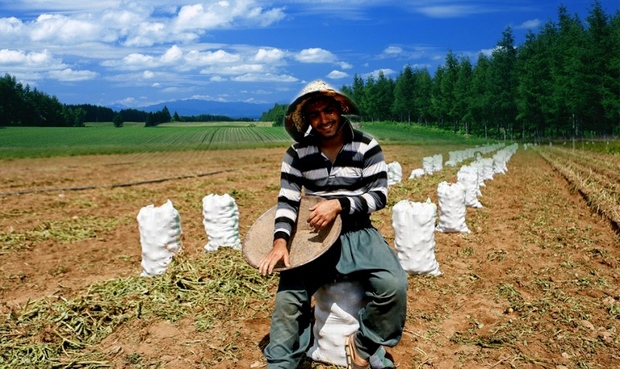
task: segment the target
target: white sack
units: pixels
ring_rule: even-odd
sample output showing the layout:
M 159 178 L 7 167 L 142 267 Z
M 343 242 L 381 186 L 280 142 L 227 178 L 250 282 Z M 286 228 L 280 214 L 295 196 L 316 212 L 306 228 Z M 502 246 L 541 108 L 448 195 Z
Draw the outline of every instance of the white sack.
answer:
M 482 173 L 484 181 L 489 180 L 493 180 L 494 174 L 493 163 L 493 159 L 491 158 L 482 158 L 479 160 L 482 164 L 483 171 Z
M 170 200 L 166 200 L 168 201 L 160 207 L 156 207 L 152 204 L 141 208 L 137 216 L 137 220 L 139 225 L 140 239 L 142 250 L 142 260 L 141 265 L 143 270 L 140 276 L 156 276 L 164 273 L 175 255 L 181 251 L 181 236 L 182 232 L 180 216 Z
M 425 174 L 432 175 L 434 171 L 434 161 L 433 156 L 429 156 L 427 157 L 423 157 L 422 164 L 422 166 L 425 172 Z
M 425 203 L 402 200 L 393 206 L 392 211 L 392 223 L 395 233 L 395 248 L 401 264 L 406 272 L 413 274 L 428 274 L 434 276 L 442 275 L 435 257 L 435 240 L 434 235 L 437 210 L 437 206 L 428 199 Z
M 305 354 L 310 358 L 316 361 L 346 367 L 346 357 L 344 345 L 346 337 L 359 329 L 358 314 L 364 303 L 364 291 L 360 282 L 347 280 L 327 284 L 322 287 L 314 294 L 315 304 L 315 322 L 313 326 L 314 343 Z M 371 368 L 385 368 L 385 366 L 379 358 L 385 356 L 385 349 L 381 347 L 377 353 L 370 358 Z
M 239 234 L 239 214 L 237 205 L 234 199 L 228 194 L 220 195 L 211 194 L 203 197 L 203 224 L 208 238 L 208 242 L 204 247 L 205 251 L 216 251 L 220 247 L 231 247 L 237 250 L 241 250 L 241 244 Z
M 437 155 L 433 155 L 433 172 L 438 172 L 442 171 L 443 167 L 443 155 L 439 154 L 435 154 Z
M 442 232 L 448 233 L 455 232 L 471 233 L 465 223 L 466 209 L 465 199 L 466 193 L 465 187 L 460 182 L 449 184 L 445 181 L 438 184 L 439 221 L 436 230 Z
M 420 168 L 415 168 L 417 169 L 413 169 L 409 177 L 409 180 L 423 177 L 425 174 L 425 173 L 424 169 Z
M 401 182 L 402 180 L 402 168 L 399 162 L 392 162 L 388 164 L 388 186 L 396 184 Z
M 477 169 L 478 175 L 478 184 L 479 188 L 482 187 L 486 187 L 485 183 L 484 182 L 484 174 L 483 176 L 484 167 L 483 163 L 480 161 L 475 161 L 470 164 L 470 167 Z M 481 192 L 477 193 L 480 197 L 481 193 Z
M 482 204 L 478 201 L 478 197 L 480 190 L 478 183 L 478 168 L 471 166 L 462 166 L 457 175 L 457 182 L 463 184 L 466 192 L 465 199 L 466 206 L 477 208 L 481 208 Z

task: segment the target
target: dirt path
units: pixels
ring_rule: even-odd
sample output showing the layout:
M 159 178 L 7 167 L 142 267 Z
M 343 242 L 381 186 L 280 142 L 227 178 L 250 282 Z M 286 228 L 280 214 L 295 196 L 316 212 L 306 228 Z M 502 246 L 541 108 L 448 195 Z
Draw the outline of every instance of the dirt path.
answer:
M 390 350 L 399 368 L 620 368 L 620 247 L 620 238 L 603 219 L 592 213 L 583 199 L 534 152 L 520 149 L 508 164 L 509 173 L 497 175 L 482 188 L 481 209 L 468 209 L 467 222 L 472 234 L 435 234 L 437 259 L 442 273 L 441 277 L 410 276 L 408 317 L 405 335 L 398 346 Z M 244 233 L 261 213 L 272 205 L 278 184 L 277 174 L 282 153 L 282 148 L 225 152 L 136 155 L 82 158 L 19 160 L 0 163 L 4 180 L 0 192 L 5 193 L 31 189 L 91 186 L 98 188 L 80 191 L 53 191 L 0 197 L 0 262 L 0 299 L 4 308 L 53 294 L 68 297 L 78 295 L 93 282 L 139 274 L 141 254 L 135 217 L 142 206 L 161 203 L 170 198 L 182 215 L 184 249 L 189 257 L 200 255 L 207 240 L 201 220 L 201 198 L 210 193 L 232 193 L 240 208 L 240 231 Z M 168 368 L 238 368 L 261 367 L 264 363 L 260 350 L 267 336 L 269 319 L 267 314 L 248 320 L 217 321 L 209 332 L 197 332 L 192 316 L 178 322 L 130 321 L 107 338 L 97 349 L 108 354 L 117 367 L 146 367 L 132 364 L 128 357 L 137 353 L 143 365 L 158 363 Z M 402 198 L 414 201 L 436 200 L 437 182 L 455 180 L 455 170 L 450 168 L 422 181 L 406 181 L 408 174 L 432 148 L 386 146 L 386 161 L 398 160 L 403 166 L 404 182 L 391 188 L 391 205 Z M 387 208 L 372 217 L 376 225 L 392 243 L 391 214 Z M 114 184 L 184 176 L 188 178 L 133 186 L 112 188 Z M 234 344 L 233 356 L 214 362 L 217 351 Z M 304 368 L 327 367 L 306 362 Z

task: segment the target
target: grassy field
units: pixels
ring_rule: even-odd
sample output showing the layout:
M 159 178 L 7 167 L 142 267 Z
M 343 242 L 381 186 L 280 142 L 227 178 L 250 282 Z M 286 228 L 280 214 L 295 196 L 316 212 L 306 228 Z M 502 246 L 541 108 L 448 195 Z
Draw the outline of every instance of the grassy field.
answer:
M 0 127 L 0 159 L 90 155 L 101 154 L 120 154 L 154 152 L 256 148 L 267 148 L 287 145 L 291 143 L 291 139 L 282 127 L 272 127 L 266 123 L 232 122 L 206 123 L 167 123 L 155 127 L 145 128 L 143 123 L 134 123 L 128 122 L 121 128 L 114 127 L 112 123 L 87 123 L 85 127 Z M 454 143 L 468 145 L 485 144 L 487 140 L 461 136 L 448 132 L 420 126 L 391 123 L 364 123 L 364 130 L 372 134 L 384 144 L 392 143 L 425 145 Z

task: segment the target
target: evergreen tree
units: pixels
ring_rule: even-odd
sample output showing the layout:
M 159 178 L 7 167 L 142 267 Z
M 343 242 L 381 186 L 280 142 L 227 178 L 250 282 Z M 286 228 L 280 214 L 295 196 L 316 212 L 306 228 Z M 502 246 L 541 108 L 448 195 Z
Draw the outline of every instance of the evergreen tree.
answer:
M 397 78 L 394 87 L 394 96 L 392 108 L 392 114 L 401 121 L 405 121 L 411 124 L 412 114 L 415 114 L 414 94 L 415 88 L 415 83 L 413 71 L 411 67 L 407 65 Z
M 415 88 L 413 92 L 413 104 L 415 111 L 417 122 L 427 124 L 431 118 L 431 94 L 433 82 L 429 70 L 425 68 L 420 70 L 416 70 L 414 73 L 414 84 Z
M 454 99 L 455 101 L 453 109 L 453 114 L 455 121 L 463 124 L 465 133 L 469 134 L 469 129 L 468 125 L 471 119 L 471 115 L 469 112 L 471 104 L 471 91 L 473 74 L 471 61 L 466 57 L 460 58 L 457 74 L 457 79 L 454 88 Z M 457 132 L 458 128 L 455 124 L 455 133 Z
M 113 125 L 118 128 L 123 127 L 124 123 L 121 115 L 120 114 L 116 114 L 113 119 Z
M 497 138 L 506 140 L 508 133 L 512 131 L 517 116 L 516 101 L 516 93 L 517 89 L 516 80 L 516 70 L 517 51 L 515 47 L 511 28 L 508 26 L 502 34 L 502 40 L 498 43 L 496 49 L 492 52 L 493 61 L 491 65 L 491 79 L 492 77 L 491 92 L 494 97 L 492 106 L 496 127 Z

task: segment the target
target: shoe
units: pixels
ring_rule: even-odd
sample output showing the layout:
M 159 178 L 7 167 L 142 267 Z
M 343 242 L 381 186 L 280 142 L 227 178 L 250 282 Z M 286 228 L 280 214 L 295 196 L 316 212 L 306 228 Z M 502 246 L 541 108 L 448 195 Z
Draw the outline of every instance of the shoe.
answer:
M 354 358 L 358 356 L 357 353 L 353 337 L 353 333 L 345 338 L 345 350 L 347 366 L 345 367 L 348 369 L 371 369 L 370 365 L 367 361 L 367 364 L 361 366 L 355 363 Z

